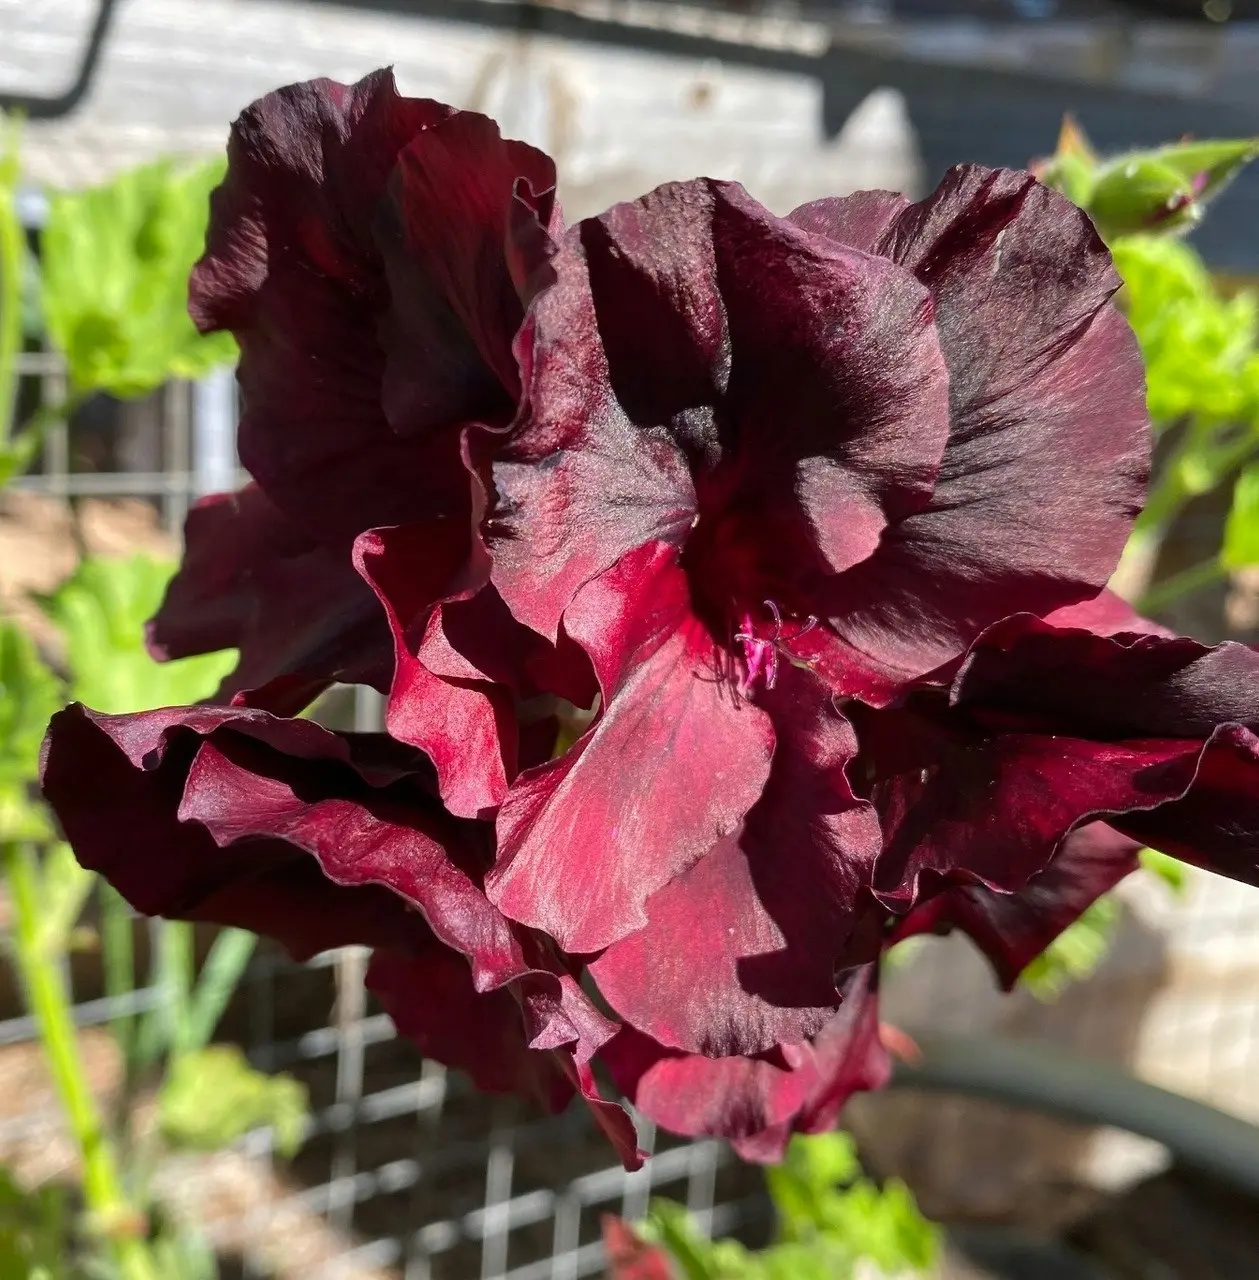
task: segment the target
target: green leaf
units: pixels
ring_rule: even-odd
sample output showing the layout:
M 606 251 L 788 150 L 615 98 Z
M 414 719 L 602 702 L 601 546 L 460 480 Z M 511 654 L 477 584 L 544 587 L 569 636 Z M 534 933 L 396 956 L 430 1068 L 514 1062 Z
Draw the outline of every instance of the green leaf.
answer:
M 194 703 L 210 695 L 235 662 L 234 650 L 159 664 L 150 657 L 144 645 L 144 625 L 158 607 L 174 566 L 139 555 L 126 559 L 84 558 L 73 575 L 40 604 L 64 636 L 72 697 L 102 712 L 119 713 Z
M 57 840 L 47 849 L 41 866 L 40 888 L 42 900 L 42 914 L 40 922 L 40 935 L 51 953 L 61 953 L 68 947 L 71 934 L 94 882 L 94 875 L 79 864 L 69 844 Z
M 272 1127 L 275 1149 L 286 1158 L 295 1153 L 303 1141 L 309 1113 L 305 1086 L 288 1075 L 268 1075 L 254 1069 L 235 1045 L 214 1045 L 173 1059 L 158 1097 L 158 1120 L 163 1135 L 173 1146 L 198 1150 L 221 1150 L 255 1128 Z
M 187 278 L 203 247 L 208 217 L 208 196 L 223 174 L 222 162 L 184 166 L 162 161 L 129 171 L 98 188 L 54 196 L 43 236 L 42 310 L 50 335 L 67 360 L 72 387 L 78 392 L 104 391 L 126 398 L 144 395 L 172 377 L 194 378 L 236 357 L 231 335 L 200 336 L 186 312 Z
M 1253 294 L 1244 291 L 1226 299 L 1217 289 L 1200 257 L 1189 245 L 1163 237 L 1139 236 L 1116 240 L 1112 246 L 1116 266 L 1125 283 L 1122 302 L 1138 339 L 1146 365 L 1148 407 L 1156 425 L 1166 426 L 1186 419 L 1205 424 L 1253 423 L 1259 419 L 1259 358 L 1256 354 L 1256 340 L 1259 335 L 1259 307 Z M 1211 457 L 1217 442 L 1208 438 L 1196 464 L 1203 473 L 1197 480 L 1213 488 L 1217 470 Z
M 1160 879 L 1179 897 L 1187 889 L 1189 868 L 1181 861 L 1149 847 L 1140 850 L 1139 859 L 1143 868 Z
M 0 1280 L 31 1280 L 42 1275 L 48 1280 L 70 1280 L 70 1259 L 73 1252 L 64 1190 L 54 1185 L 27 1191 L 20 1187 L 7 1169 L 0 1167 Z
M 683 1206 L 664 1200 L 653 1200 L 640 1232 L 643 1238 L 668 1250 L 685 1280 L 852 1280 L 859 1263 L 867 1259 L 889 1274 L 932 1267 L 939 1247 L 939 1229 L 921 1217 L 906 1186 L 892 1179 L 881 1187 L 862 1176 L 853 1139 L 843 1132 L 793 1138 L 782 1164 L 766 1170 L 767 1183 L 779 1220 L 779 1239 L 767 1249 L 754 1253 L 732 1240 L 707 1241 Z
M 1109 895 L 1096 899 L 1080 917 L 1057 937 L 1044 952 L 1025 967 L 1018 980 L 1038 999 L 1049 1002 L 1057 998 L 1067 986 L 1091 976 L 1108 952 L 1122 909 L 1119 901 Z
M 31 792 L 38 775 L 40 749 L 48 720 L 64 701 L 64 692 L 57 678 L 42 661 L 31 638 L 12 621 L 0 619 L 0 841 L 44 839 L 51 831 L 42 806 L 34 800 Z
M 1232 502 L 1225 526 L 1221 557 L 1224 566 L 1229 570 L 1241 569 L 1259 564 L 1259 463 L 1253 463 L 1242 470 L 1235 483 Z

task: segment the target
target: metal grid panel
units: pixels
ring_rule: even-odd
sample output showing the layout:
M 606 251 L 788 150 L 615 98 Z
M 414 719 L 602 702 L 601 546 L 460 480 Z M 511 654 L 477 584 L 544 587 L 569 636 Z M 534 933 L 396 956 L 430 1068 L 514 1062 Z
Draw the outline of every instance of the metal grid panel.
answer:
M 290 1071 L 310 1089 L 313 1110 L 305 1146 L 288 1168 L 272 1162 L 269 1132 L 250 1134 L 238 1152 L 267 1171 L 285 1193 L 246 1207 L 230 1238 L 264 1243 L 299 1211 L 323 1219 L 335 1232 L 339 1248 L 300 1274 L 318 1280 L 395 1276 L 408 1280 L 574 1280 L 601 1272 L 600 1213 L 638 1216 L 655 1189 L 686 1202 L 706 1229 L 726 1232 L 763 1223 L 768 1216 L 758 1174 L 736 1163 L 719 1143 L 658 1141 L 650 1125 L 642 1125 L 644 1145 L 659 1151 L 645 1169 L 630 1176 L 611 1162 L 612 1151 L 579 1104 L 560 1117 L 542 1117 L 514 1101 L 479 1096 L 465 1080 L 396 1041 L 391 1021 L 373 1007 L 363 985 L 366 952 L 353 948 L 321 956 L 301 967 L 265 945 L 256 955 L 220 1029 L 223 1038 L 239 1041 L 261 1069 Z M 172 384 L 139 410 L 117 407 L 51 432 L 35 472 L 15 482 L 18 489 L 64 499 L 133 497 L 153 503 L 164 529 L 176 535 L 194 499 L 242 481 L 234 443 L 236 398 L 233 377 L 226 371 L 196 385 Z M 81 1027 L 101 1027 L 117 1015 L 156 1007 L 159 992 L 150 986 L 118 1001 L 101 997 L 92 978 L 79 978 L 75 1014 Z M 21 394 L 27 407 L 65 398 L 65 378 L 59 362 L 46 352 L 23 358 Z M 372 689 L 356 689 L 345 721 L 358 730 L 379 728 L 383 701 Z M 0 1055 L 33 1038 L 29 1017 L 0 1019 Z M 0 1151 L 32 1133 L 36 1119 L 0 1120 Z M 246 1252 L 242 1270 L 248 1278 L 268 1275 L 264 1247 Z M 132 459 L 140 469 L 118 470 L 119 457 Z M 94 470 L 89 454 L 115 464 Z

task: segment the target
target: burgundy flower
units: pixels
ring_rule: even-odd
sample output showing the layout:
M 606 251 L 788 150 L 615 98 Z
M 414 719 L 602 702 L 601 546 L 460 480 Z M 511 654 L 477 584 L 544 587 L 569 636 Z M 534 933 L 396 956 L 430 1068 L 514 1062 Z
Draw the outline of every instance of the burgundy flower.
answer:
M 894 709 L 851 708 L 862 750 L 852 768 L 857 787 L 877 808 L 884 838 L 872 879 L 879 900 L 899 914 L 919 904 L 918 924 L 956 923 L 978 937 L 1008 981 L 1098 895 L 1132 869 L 1135 847 L 1144 844 L 1243 882 L 1259 881 L 1259 652 L 1233 643 L 1210 648 L 1189 639 L 1128 632 L 1107 636 L 1081 628 L 1060 628 L 1024 615 L 994 625 L 973 644 L 952 681 L 923 681 Z M 948 902 L 928 901 L 942 891 Z
M 431 766 L 416 752 L 382 735 L 337 735 L 307 720 L 284 720 L 247 708 L 196 708 L 107 717 L 73 705 L 53 718 L 41 770 L 43 788 L 83 866 L 102 874 L 142 913 L 244 927 L 278 939 L 298 959 L 346 943 L 374 947 L 369 982 L 398 1024 L 428 1055 L 467 1072 L 482 1089 L 523 1093 L 554 1111 L 580 1092 L 631 1168 L 639 1161 L 632 1124 L 621 1108 L 600 1098 L 590 1063 L 618 1030 L 577 985 L 579 970 L 539 937 L 505 919 L 483 895 L 483 877 L 494 856 L 491 824 L 454 818 L 436 799 Z
M 241 346 L 240 458 L 258 483 L 235 497 L 217 496 L 195 507 L 187 525 L 188 558 L 151 627 L 150 643 L 158 656 L 177 657 L 233 645 L 242 649 L 241 664 L 222 694 L 268 686 L 252 700 L 276 710 L 297 710 L 334 679 L 390 684 L 393 642 L 377 601 L 351 562 L 352 541 L 367 529 L 416 521 L 461 529 L 459 574 L 472 554 L 473 484 L 461 455 L 461 432 L 468 423 L 506 424 L 513 415 L 521 385 L 512 346 L 530 295 L 546 281 L 547 224 L 560 225 L 553 203 L 554 165 L 525 144 L 502 140 L 492 120 L 438 103 L 398 96 L 390 72 L 377 72 L 351 87 L 322 79 L 282 89 L 252 104 L 232 127 L 227 178 L 212 197 L 207 251 L 192 274 L 190 309 L 203 331 L 230 329 Z
M 768 1081 L 773 1054 L 815 1043 L 844 1011 L 835 972 L 874 960 L 886 911 L 869 895 L 883 851 L 875 813 L 848 783 L 858 741 L 840 707 L 853 694 L 879 704 L 963 649 L 988 624 L 1019 608 L 1045 613 L 1097 596 L 1117 559 L 1142 493 L 1148 444 L 1140 365 L 1131 333 L 1108 301 L 1118 282 L 1087 219 L 1026 175 L 963 168 L 920 206 L 880 193 L 823 203 L 778 220 L 734 186 L 704 181 L 668 186 L 571 229 L 554 262 L 558 282 L 534 303 L 521 346 L 529 352 L 525 411 L 492 465 L 498 501 L 487 524 L 493 583 L 516 619 L 541 635 L 585 649 L 598 676 L 602 708 L 590 729 L 564 756 L 520 776 L 502 803 L 489 897 L 511 918 L 547 933 L 568 953 L 598 953 L 589 970 L 603 995 L 659 1063 L 642 1080 L 693 1070 L 708 1101 L 689 1119 L 643 1083 L 634 1096 L 650 1116 L 688 1132 L 731 1132 L 732 1116 L 795 1115 L 780 1089 L 768 1109 L 732 1103 L 728 1073 L 746 1059 Z

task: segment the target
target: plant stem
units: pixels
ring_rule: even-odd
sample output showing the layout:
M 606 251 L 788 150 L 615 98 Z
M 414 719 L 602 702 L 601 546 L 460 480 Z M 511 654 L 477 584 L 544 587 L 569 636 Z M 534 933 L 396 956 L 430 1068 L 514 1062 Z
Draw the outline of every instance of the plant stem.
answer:
M 1143 613 L 1156 612 L 1178 599 L 1202 589 L 1227 576 L 1228 569 L 1217 556 L 1182 571 L 1154 585 L 1139 599 L 1138 608 Z
M 257 940 L 253 934 L 243 930 L 230 928 L 223 930 L 215 940 L 194 988 L 188 1011 L 185 1048 L 190 1051 L 202 1049 L 208 1044 L 228 1003 L 236 989 L 254 951 Z
M 114 999 L 132 995 L 136 988 L 132 917 L 127 902 L 106 882 L 101 879 L 99 883 L 101 922 L 100 929 L 103 963 L 105 994 Z M 129 1086 L 135 1073 L 135 1034 L 136 1018 L 133 1013 L 116 1014 L 111 1020 L 111 1029 L 123 1058 Z
M 11 174 L 6 171 L 17 167 L 6 154 L 11 143 L 5 136 L 4 122 L 0 119 L 0 448 L 6 446 L 11 436 L 16 409 L 17 363 L 22 347 L 22 323 L 21 306 L 24 235 L 17 209 L 15 172 Z
M 60 1102 L 81 1157 L 85 1198 L 90 1214 L 106 1230 L 122 1280 L 158 1280 L 146 1244 L 134 1232 L 133 1224 L 141 1219 L 126 1197 L 113 1150 L 107 1139 L 96 1103 L 85 1077 L 67 990 L 55 955 L 41 935 L 38 872 L 33 851 L 27 846 L 7 842 L 3 847 L 3 860 L 14 910 L 13 953 Z

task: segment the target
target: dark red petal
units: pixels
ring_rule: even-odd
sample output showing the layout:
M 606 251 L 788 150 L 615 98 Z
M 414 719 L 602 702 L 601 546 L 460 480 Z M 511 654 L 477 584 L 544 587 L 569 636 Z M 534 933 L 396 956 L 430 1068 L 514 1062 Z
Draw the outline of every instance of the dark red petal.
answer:
M 394 1022 L 399 1034 L 414 1042 L 423 1056 L 467 1073 L 477 1087 L 488 1092 L 517 1094 L 536 1101 L 548 1111 L 559 1111 L 571 1100 L 575 1089 L 554 1054 L 531 1049 L 527 1043 L 520 1005 L 509 988 L 480 992 L 474 986 L 466 958 L 435 942 L 415 956 L 381 950 L 373 954 L 367 973 L 367 986 Z
M 387 705 L 386 728 L 393 737 L 420 747 L 436 765 L 443 802 L 457 815 L 473 817 L 500 804 L 517 770 L 520 726 L 517 721 L 517 704 L 546 690 L 586 706 L 596 693 L 587 658 L 575 645 L 554 646 L 515 620 L 494 588 L 486 585 L 479 541 L 469 562 L 467 534 L 454 522 L 437 520 L 369 531 L 356 540 L 354 561 L 384 607 L 394 639 L 394 678 Z
M 1210 647 L 1189 638 L 1150 634 L 1105 636 L 1083 630 L 1056 628 L 1026 616 L 1007 619 L 988 630 L 972 647 L 954 682 L 950 700 L 955 706 L 1033 716 L 1056 729 L 1109 741 L 1124 737 L 1159 737 L 1201 739 L 1225 722 L 1259 726 L 1259 650 L 1233 642 Z
M 747 703 L 736 703 L 712 668 L 714 646 L 701 625 L 689 613 L 685 579 L 670 547 L 654 543 L 629 556 L 581 592 L 563 618 L 569 634 L 591 654 L 603 693 L 603 709 L 589 731 L 561 758 L 521 776 L 509 793 L 498 818 L 499 858 L 486 890 L 507 916 L 551 934 L 565 952 L 594 953 L 646 924 L 646 899 L 737 828 L 765 785 L 774 740 L 767 715 Z
M 788 220 L 808 232 L 824 236 L 838 243 L 863 252 L 873 253 L 878 251 L 884 235 L 910 205 L 908 198 L 900 193 L 883 190 L 858 191 L 848 196 L 822 198 L 799 207 L 788 215 Z
M 1082 630 L 1058 630 L 1023 615 L 995 625 L 973 646 L 953 684 L 948 708 L 940 694 L 925 695 L 901 710 L 854 714 L 864 754 L 857 767 L 880 812 L 886 840 L 875 874 L 876 887 L 889 906 L 908 906 L 932 890 L 940 876 L 1014 892 L 1049 864 L 1070 831 L 1097 817 L 1136 838 L 1241 880 L 1259 880 L 1259 779 L 1250 727 L 1259 723 L 1259 653 L 1236 644 L 1209 649 L 1191 640 L 1150 635 L 1106 637 Z
M 792 1132 L 818 1132 L 833 1126 L 843 1105 L 855 1091 L 881 1087 L 889 1073 L 889 1062 L 878 1038 L 877 1001 L 873 990 L 873 965 L 848 974 L 844 985 L 845 1003 L 815 1039 L 759 1057 L 708 1057 L 665 1049 L 630 1028 L 624 1029 L 601 1054 L 616 1082 L 640 1111 L 668 1130 L 688 1136 L 711 1136 L 729 1139 L 744 1158 L 764 1162 L 780 1160 Z
M 827 569 L 838 573 L 867 558 L 887 523 L 923 506 L 931 493 L 949 430 L 947 375 L 929 292 L 909 274 L 886 261 L 798 231 L 790 222 L 775 218 L 733 184 L 716 188 L 713 219 L 721 295 L 728 319 L 731 367 L 726 397 L 743 463 L 760 473 L 760 484 L 791 476 L 780 495 L 797 499 Z
M 534 304 L 530 330 L 532 369 L 522 424 L 505 443 L 492 469 L 499 502 L 489 522 L 493 560 L 492 579 L 517 620 L 555 640 L 563 613 L 581 587 L 614 565 L 620 557 L 656 538 L 680 545 L 697 511 L 694 485 L 685 460 L 670 442 L 633 429 L 612 394 L 582 258 L 571 236 L 556 258 L 557 283 Z
M 949 375 L 952 427 L 933 497 L 925 508 L 889 528 L 876 554 L 837 582 L 829 611 L 837 628 L 856 648 L 912 674 L 924 673 L 960 652 L 984 626 L 1015 611 L 1046 612 L 1095 595 L 1112 572 L 1144 495 L 1149 447 L 1142 364 L 1131 330 L 1110 300 L 1119 284 L 1108 253 L 1083 213 L 1025 173 L 966 166 L 952 170 L 931 198 L 905 209 L 880 237 L 875 249 L 916 274 L 931 290 Z
M 1200 756 L 1196 772 L 1182 794 L 1149 812 L 1135 811 L 1114 820 L 1114 824 L 1126 834 L 1165 853 L 1241 882 L 1259 885 L 1259 736 L 1241 725 L 1223 725 L 1212 734 Z
M 443 601 L 459 601 L 466 607 L 476 596 L 484 573 L 468 561 L 469 549 L 477 550 L 468 530 L 458 521 L 434 520 L 366 532 L 355 543 L 354 558 L 360 573 L 373 588 L 385 610 L 394 640 L 394 677 L 387 704 L 386 727 L 393 737 L 420 747 L 434 761 L 444 802 L 457 814 L 470 817 L 501 802 L 515 763 L 516 739 L 511 694 L 469 663 L 449 680 L 428 664 L 434 648 L 444 651 Z M 517 631 L 523 630 L 508 617 L 506 637 L 498 631 L 484 639 L 492 653 L 497 641 L 505 655 L 511 655 Z M 479 605 L 472 606 L 480 621 L 486 610 Z
M 449 106 L 397 95 L 390 72 L 379 72 L 350 87 L 321 79 L 280 89 L 248 107 L 232 128 L 227 178 L 212 198 L 207 251 L 192 273 L 189 308 L 202 329 L 231 329 L 241 346 L 239 375 L 244 401 L 239 437 L 241 461 L 285 514 L 322 542 L 348 541 L 365 527 L 396 522 L 437 503 L 442 509 L 467 503 L 457 438 L 408 442 L 393 435 L 381 408 L 381 384 L 386 362 L 375 327 L 389 300 L 379 249 L 371 238 L 375 212 L 402 147 L 452 114 Z
M 956 927 L 969 935 L 987 956 L 1004 988 L 1012 990 L 1020 973 L 1095 901 L 1138 867 L 1139 843 L 1096 821 L 1071 833 L 1043 871 L 1033 876 L 1021 891 L 1005 894 L 974 886 L 949 889 L 914 909 L 896 929 L 893 942 L 918 933 L 945 933 Z
M 478 882 L 489 852 L 476 825 L 451 821 L 434 801 L 426 804 L 414 793 L 378 792 L 326 780 L 322 789 L 309 770 L 298 770 L 222 733 L 200 746 L 189 770 L 177 816 L 183 821 L 200 823 L 222 848 L 247 840 L 278 838 L 313 857 L 328 880 L 341 885 L 378 884 L 390 889 L 421 913 L 439 941 L 470 959 L 476 989 L 490 991 L 532 970 L 508 922 L 487 902 Z
M 853 797 L 844 771 L 857 750 L 851 727 L 831 707 L 827 690 L 805 671 L 791 671 L 766 702 L 779 740 L 765 793 L 750 812 L 743 830 L 716 845 L 694 866 L 658 890 L 647 902 L 648 926 L 609 947 L 589 968 L 601 991 L 620 1016 L 663 1046 L 713 1056 L 757 1053 L 816 1034 L 833 1014 L 839 1000 L 834 974 L 859 923 L 881 837 L 873 808 Z
M 424 1055 L 467 1072 L 480 1088 L 496 1092 L 512 1092 L 530 1096 L 552 1111 L 561 1109 L 576 1093 L 581 1095 L 596 1122 L 612 1142 L 628 1171 L 640 1167 L 643 1161 L 632 1120 L 620 1105 L 602 1098 L 589 1065 L 589 1055 L 604 1044 L 613 1026 L 600 1016 L 570 977 L 565 979 L 559 1000 L 564 1016 L 551 1019 L 550 1026 L 565 1022 L 574 1032 L 569 1038 L 540 1043 L 528 1005 L 522 1010 L 520 988 L 500 988 L 485 995 L 475 989 L 464 961 L 453 952 L 416 958 L 378 950 L 368 970 L 368 985 L 393 1019 L 400 1033 L 413 1040 Z M 592 1028 L 598 1028 L 592 1040 L 584 1037 Z
M 396 430 L 410 434 L 468 418 L 500 424 L 511 419 L 521 384 L 512 346 L 525 314 L 520 292 L 551 253 L 545 238 L 521 243 L 522 227 L 513 228 L 513 216 L 528 208 L 516 199 L 517 183 L 523 179 L 532 198 L 531 221 L 546 227 L 554 202 L 555 169 L 550 157 L 522 143 L 504 140 L 492 119 L 470 112 L 456 112 L 415 136 L 401 153 L 376 225 L 393 304 L 383 323 L 382 341 L 388 356 L 382 393 L 387 417 Z
M 494 472 L 502 504 L 495 518 L 495 580 L 516 615 L 543 634 L 554 635 L 560 613 L 581 585 L 651 539 L 683 545 L 697 515 L 713 524 L 761 510 L 771 513 L 790 577 L 843 570 L 871 553 L 887 520 L 923 505 L 929 495 L 948 429 L 946 375 L 926 288 L 887 260 L 850 250 L 774 217 L 734 184 L 698 180 L 668 185 L 574 228 L 555 263 L 560 281 L 537 304 L 530 333 L 532 366 L 525 413 Z
M 226 728 L 241 738 L 256 738 L 312 768 L 351 774 L 351 745 L 308 721 L 278 721 L 261 712 L 232 709 L 167 710 L 134 716 L 103 716 L 74 705 L 54 716 L 44 748 L 42 788 L 81 864 L 103 876 L 140 912 L 239 926 L 277 938 L 299 959 L 346 943 L 406 947 L 420 922 L 399 896 L 379 886 L 344 887 L 327 878 L 314 859 L 280 838 L 261 838 L 221 849 L 204 825 L 179 820 L 178 811 L 188 770 L 199 743 Z M 372 770 L 378 781 L 386 781 L 397 770 Z
M 231 648 L 240 650 L 239 664 L 220 687 L 217 697 L 225 702 L 241 690 L 286 688 L 285 696 L 269 699 L 266 708 L 278 713 L 298 712 L 333 681 L 388 686 L 391 652 L 386 620 L 369 588 L 357 574 L 348 554 L 317 542 L 290 521 L 252 484 L 237 493 L 216 495 L 198 501 L 187 518 L 184 559 L 146 633 L 150 650 L 160 661 Z
M 675 1280 L 669 1254 L 660 1246 L 648 1244 L 637 1235 L 629 1224 L 611 1214 L 605 1214 L 602 1219 L 602 1241 L 608 1264 L 607 1280 Z
M 1079 628 L 1109 637 L 1123 633 L 1158 635 L 1170 638 L 1174 633 L 1161 625 L 1140 615 L 1130 604 L 1107 588 L 1094 598 L 1060 608 L 1044 616 L 1045 622 L 1063 629 Z

